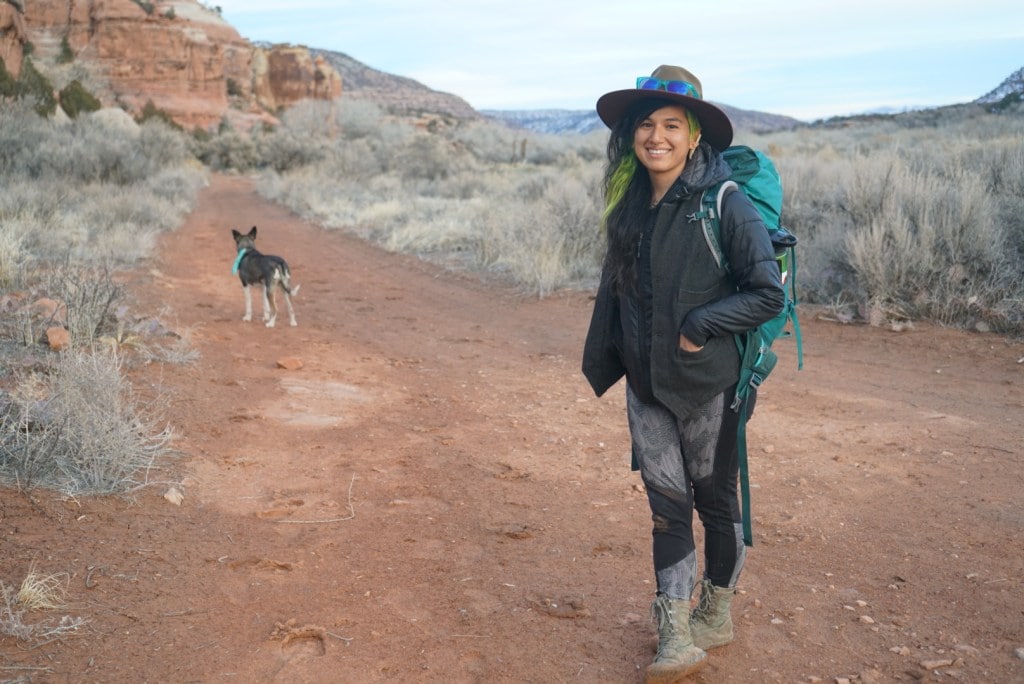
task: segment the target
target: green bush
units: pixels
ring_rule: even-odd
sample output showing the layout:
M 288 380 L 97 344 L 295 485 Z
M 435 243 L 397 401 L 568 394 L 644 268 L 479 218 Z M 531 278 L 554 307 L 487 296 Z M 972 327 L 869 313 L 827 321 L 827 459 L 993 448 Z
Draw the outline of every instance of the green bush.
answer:
M 32 102 L 35 110 L 40 116 L 50 116 L 55 112 L 57 103 L 52 84 L 42 73 L 37 70 L 31 59 L 26 57 L 23 62 L 20 76 L 15 80 L 7 70 L 4 61 L 0 57 L 0 97 L 22 99 Z
M 35 110 L 42 116 L 51 116 L 56 110 L 57 103 L 52 84 L 47 77 L 37 70 L 31 59 L 25 59 L 22 66 L 22 70 L 19 80 L 21 87 L 22 96 L 35 100 Z
M 256 138 L 260 162 L 260 166 L 268 166 L 281 173 L 318 162 L 323 159 L 325 153 L 322 143 L 314 138 L 298 135 L 290 131 L 271 131 L 263 133 Z
M 1006 95 L 998 102 L 991 106 L 991 111 L 996 112 L 1002 112 L 1016 109 L 1024 100 L 1024 94 L 1018 92 L 1014 92 Z
M 67 64 L 72 62 L 75 56 L 70 46 L 67 36 L 61 38 L 60 51 L 56 60 L 58 64 Z
M 12 98 L 18 95 L 18 85 L 16 80 L 8 71 L 4 60 L 0 56 L 0 97 Z
M 73 80 L 59 92 L 58 96 L 60 105 L 64 112 L 71 118 L 76 118 L 80 113 L 97 111 L 102 107 L 102 103 L 94 96 L 86 90 L 78 80 Z
M 183 130 L 181 126 L 175 122 L 171 116 L 164 110 L 156 106 L 152 99 L 149 98 L 137 116 L 136 121 L 141 124 L 151 120 L 157 120 L 170 127 L 179 130 Z

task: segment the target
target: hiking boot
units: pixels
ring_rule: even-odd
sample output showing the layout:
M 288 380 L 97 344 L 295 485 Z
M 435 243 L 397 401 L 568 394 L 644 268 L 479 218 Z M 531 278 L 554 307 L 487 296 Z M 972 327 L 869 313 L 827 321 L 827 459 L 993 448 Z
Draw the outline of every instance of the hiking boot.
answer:
M 693 640 L 696 645 L 705 650 L 725 645 L 731 642 L 734 637 L 730 607 L 735 594 L 736 588 L 716 587 L 707 578 L 701 581 L 701 591 L 697 607 L 693 611 L 690 618 L 690 626 Z
M 660 595 L 651 606 L 657 624 L 659 636 L 658 650 L 652 663 L 648 667 L 645 674 L 645 684 L 670 684 L 681 680 L 701 668 L 706 662 L 706 653 L 695 645 L 690 633 L 689 612 L 689 600 L 674 600 Z

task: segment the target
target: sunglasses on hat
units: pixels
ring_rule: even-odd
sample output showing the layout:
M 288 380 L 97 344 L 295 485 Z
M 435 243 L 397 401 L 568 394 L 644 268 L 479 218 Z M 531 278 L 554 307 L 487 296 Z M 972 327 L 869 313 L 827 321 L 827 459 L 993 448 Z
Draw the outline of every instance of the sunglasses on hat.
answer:
M 665 80 L 647 76 L 642 76 L 637 78 L 636 83 L 636 88 L 643 90 L 659 90 L 681 95 L 693 97 L 701 99 L 695 86 L 685 81 L 675 80 Z

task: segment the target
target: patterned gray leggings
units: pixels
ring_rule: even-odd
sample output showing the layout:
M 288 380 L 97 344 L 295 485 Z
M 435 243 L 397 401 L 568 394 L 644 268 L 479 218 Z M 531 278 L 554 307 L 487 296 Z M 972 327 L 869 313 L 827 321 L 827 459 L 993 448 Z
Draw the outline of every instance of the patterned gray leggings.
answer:
M 693 511 L 695 507 L 704 527 L 705 576 L 716 586 L 731 587 L 736 586 L 745 558 L 737 485 L 738 471 L 736 435 L 740 414 L 729 409 L 728 402 L 735 392 L 728 390 L 698 408 L 683 421 L 659 404 L 647 404 L 639 401 L 627 385 L 627 410 L 633 450 L 646 488 L 653 519 L 653 556 L 658 592 L 674 599 L 689 599 L 696 583 L 697 563 L 693 530 Z

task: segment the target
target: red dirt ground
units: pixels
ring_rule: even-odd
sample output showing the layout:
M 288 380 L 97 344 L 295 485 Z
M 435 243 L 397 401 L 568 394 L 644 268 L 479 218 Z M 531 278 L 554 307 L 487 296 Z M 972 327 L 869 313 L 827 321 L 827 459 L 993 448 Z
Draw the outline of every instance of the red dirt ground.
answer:
M 164 486 L 149 488 L 134 501 L 4 491 L 0 509 L 0 581 L 18 585 L 34 560 L 40 571 L 71 573 L 69 613 L 88 618 L 88 626 L 64 640 L 34 647 L 0 638 L 0 680 L 54 682 L 637 682 L 652 655 L 650 517 L 638 475 L 630 471 L 622 386 L 596 400 L 579 372 L 579 356 L 591 304 L 589 294 L 573 292 L 537 300 L 312 226 L 258 197 L 246 178 L 214 177 L 183 229 L 162 239 L 157 257 L 126 279 L 140 312 L 169 307 L 180 327 L 193 327 L 200 361 L 190 366 L 143 365 L 134 378 L 140 386 L 158 384 L 172 396 L 168 417 L 181 436 L 170 476 L 185 495 L 180 507 L 163 499 Z M 780 366 L 764 388 L 750 429 L 755 540 L 735 604 L 737 640 L 712 654 L 696 682 L 1024 681 L 1024 589 L 1024 410 L 1024 346 L 998 337 L 921 326 L 902 332 L 826 322 L 808 309 L 802 318 L 807 366 L 797 373 L 791 344 L 783 341 Z M 234 251 L 229 229 L 259 225 L 262 250 L 287 256 L 300 289 L 297 328 L 242 322 L 243 296 L 230 268 Z M 277 367 L 284 357 L 302 361 L 298 371 Z

